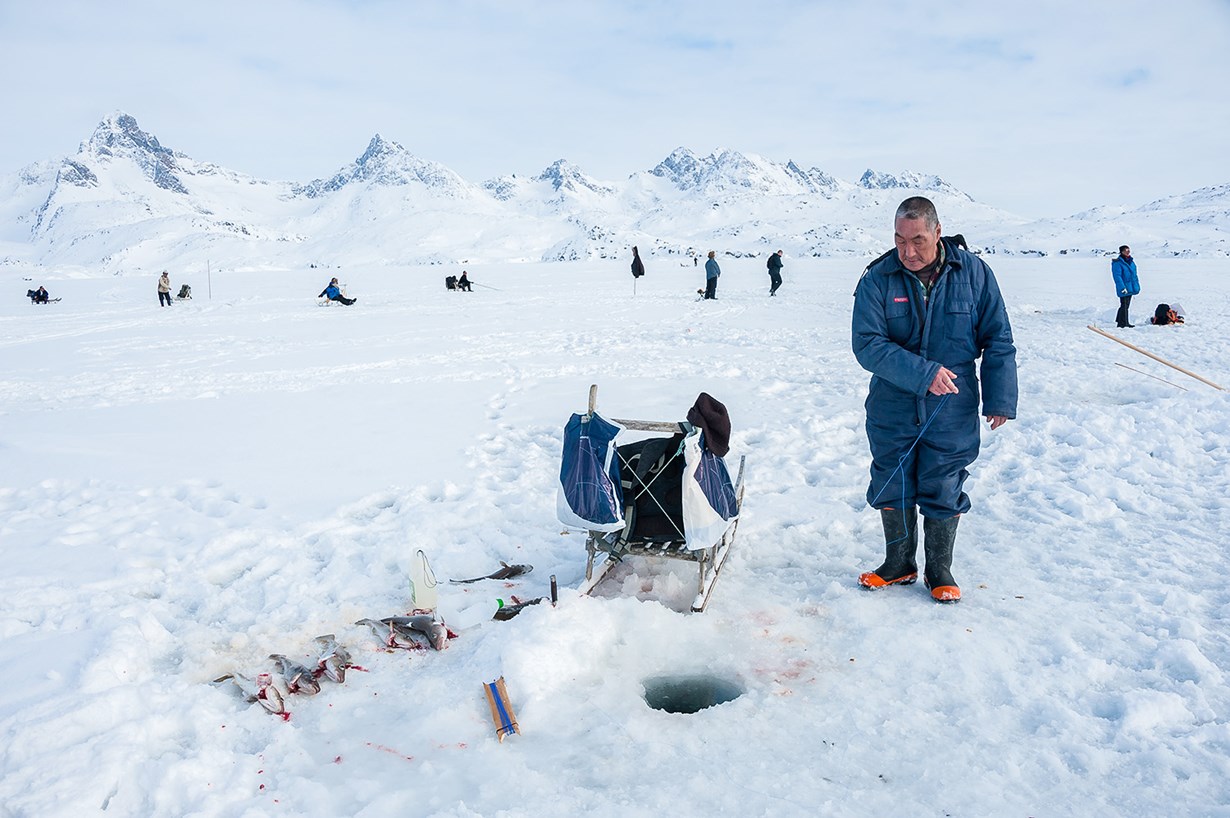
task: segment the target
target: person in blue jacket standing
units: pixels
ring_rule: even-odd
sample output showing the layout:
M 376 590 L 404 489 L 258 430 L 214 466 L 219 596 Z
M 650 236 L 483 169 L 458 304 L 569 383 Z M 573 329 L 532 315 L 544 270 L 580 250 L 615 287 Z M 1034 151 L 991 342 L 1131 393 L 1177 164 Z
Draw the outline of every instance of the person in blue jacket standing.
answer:
M 704 299 L 712 300 L 716 300 L 716 291 L 718 279 L 720 275 L 720 268 L 715 258 L 715 251 L 709 250 L 706 265 L 706 287 L 703 293 Z
M 1112 260 L 1111 268 L 1117 294 L 1120 300 L 1120 306 L 1116 316 L 1116 325 L 1120 328 L 1130 328 L 1135 326 L 1129 321 L 1129 309 L 1132 296 L 1139 294 L 1140 289 L 1136 265 L 1128 245 L 1124 245 L 1119 248 L 1119 255 Z
M 912 584 L 917 578 L 917 515 L 923 515 L 926 584 L 936 602 L 958 602 L 961 592 L 950 571 L 958 519 L 972 506 L 962 487 L 980 448 L 979 407 L 981 374 L 981 411 L 994 431 L 1016 416 L 1017 394 L 1016 351 L 1007 312 L 995 277 L 987 263 L 944 237 L 933 202 L 914 196 L 901 203 L 895 214 L 895 248 L 870 264 L 857 285 L 852 320 L 852 347 L 860 366 L 872 373 L 866 406 L 866 430 L 872 456 L 867 502 L 881 513 L 887 557 L 877 569 L 861 574 L 858 583 L 870 589 Z

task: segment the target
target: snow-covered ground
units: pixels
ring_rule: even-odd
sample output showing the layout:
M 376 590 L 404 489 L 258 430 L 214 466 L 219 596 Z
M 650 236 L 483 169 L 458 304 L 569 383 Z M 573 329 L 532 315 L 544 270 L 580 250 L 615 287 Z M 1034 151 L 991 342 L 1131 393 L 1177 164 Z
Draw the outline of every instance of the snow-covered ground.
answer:
M 993 260 L 1019 341 L 1020 418 L 985 438 L 953 564 L 965 597 L 958 606 L 936 606 L 920 585 L 868 593 L 854 579 L 882 558 L 878 515 L 864 507 L 868 455 L 861 421 L 867 378 L 848 349 L 850 297 L 862 263 L 787 259 L 783 292 L 771 300 L 760 260 L 724 262 L 718 302 L 695 301 L 702 272 L 653 259 L 634 296 L 626 262 L 473 267 L 474 294 L 446 293 L 443 267 L 179 274 L 196 298 L 159 309 L 153 279 L 3 269 L 0 465 L 0 816 L 363 815 L 819 815 L 1020 816 L 1230 815 L 1230 599 L 1224 560 L 1230 521 L 1230 396 L 1086 330 L 1090 322 L 1115 329 L 1108 259 Z M 562 428 L 595 382 L 607 416 L 680 420 L 701 390 L 727 403 L 734 427 L 730 460 L 747 455 L 747 490 L 737 543 L 706 614 L 687 615 L 687 569 L 638 561 L 596 599 L 575 595 L 584 567 L 583 535 L 562 532 L 554 511 Z M 1230 261 L 1139 259 L 1144 289 L 1122 338 L 1230 387 Z M 385 653 L 358 619 L 405 612 L 413 554 L 421 547 L 441 580 L 487 574 L 503 560 L 535 566 L 517 581 L 440 586 L 441 607 L 459 633 L 443 652 Z M 334 632 L 363 668 L 313 697 L 290 696 L 287 722 L 209 680 L 271 670 L 271 652 L 307 659 L 314 636 Z M 689 716 L 649 709 L 642 681 L 667 674 L 711 674 L 741 687 L 740 698 Z M 524 732 L 497 744 L 481 685 L 503 675 Z M 552 573 L 562 586 L 559 606 L 536 605 L 509 622 L 481 621 L 499 597 L 544 595 Z M 1158 301 L 1180 301 L 1189 311 L 1185 327 L 1150 328 L 1146 317 Z M 320 307 L 314 298 L 335 271 L 358 304 Z M 42 282 L 62 302 L 35 308 L 21 294 Z

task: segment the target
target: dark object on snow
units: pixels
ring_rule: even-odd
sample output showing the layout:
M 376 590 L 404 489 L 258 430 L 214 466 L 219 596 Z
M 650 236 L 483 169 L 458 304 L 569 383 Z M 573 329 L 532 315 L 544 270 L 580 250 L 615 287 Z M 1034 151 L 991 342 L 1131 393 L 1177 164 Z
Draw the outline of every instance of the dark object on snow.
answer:
M 1153 325 L 1166 325 L 1171 324 L 1184 323 L 1184 318 L 1180 315 L 1168 304 L 1161 303 L 1156 306 L 1154 315 L 1150 320 Z
M 446 290 L 453 291 L 457 289 L 457 277 L 452 275 L 445 277 Z
M 468 278 L 468 274 L 465 270 L 457 280 L 456 285 L 458 290 L 462 291 L 471 292 L 472 290 L 471 283 Z
M 191 300 L 191 287 L 186 284 L 182 285 L 180 290 L 176 297 L 182 300 Z
M 529 573 L 533 570 L 532 565 L 524 564 L 515 564 L 511 565 L 501 561 L 502 568 L 489 575 L 461 580 L 449 580 L 454 584 L 464 584 L 478 582 L 486 579 L 503 580 Z
M 36 289 L 27 291 L 27 297 L 31 298 L 32 303 L 37 304 L 45 304 L 49 303 L 49 297 L 48 293 L 44 287 L 41 286 Z
M 728 453 L 731 428 L 730 420 L 725 406 L 707 393 L 702 392 L 687 415 L 688 422 L 702 429 L 706 447 L 718 457 L 723 457 Z
M 516 601 L 514 597 L 514 604 L 510 605 L 505 605 L 497 609 L 492 619 L 498 621 L 507 621 L 514 617 L 527 607 L 532 605 L 536 605 L 544 601 L 546 597 L 541 597 L 525 601 Z
M 638 278 L 645 275 L 645 267 L 639 255 L 638 247 L 634 246 L 632 249 L 634 258 L 631 264 L 631 271 L 634 278 Z

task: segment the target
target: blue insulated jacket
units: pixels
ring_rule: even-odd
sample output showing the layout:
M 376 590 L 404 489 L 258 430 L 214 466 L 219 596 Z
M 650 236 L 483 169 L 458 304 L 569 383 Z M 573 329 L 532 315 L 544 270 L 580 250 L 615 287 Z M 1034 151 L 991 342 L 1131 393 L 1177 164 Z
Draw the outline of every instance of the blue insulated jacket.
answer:
M 716 260 L 711 258 L 706 261 L 705 269 L 706 271 L 706 279 L 712 279 L 720 277 L 720 269 Z
M 1136 265 L 1134 259 L 1124 259 L 1121 255 L 1112 260 L 1112 273 L 1116 289 L 1116 295 L 1120 297 L 1138 295 L 1140 290 Z
M 861 366 L 873 374 L 867 408 L 916 402 L 921 415 L 928 388 L 942 365 L 957 374 L 960 404 L 971 401 L 970 408 L 976 410 L 978 387 L 974 361 L 981 357 L 982 415 L 1016 418 L 1018 391 L 1014 343 L 1006 309 L 993 272 L 981 259 L 943 238 L 945 261 L 926 296 L 921 281 L 903 267 L 896 252 L 890 252 L 868 266 L 857 286 L 852 321 L 852 348 Z
M 321 296 L 326 297 L 331 300 L 337 299 L 340 294 L 340 289 L 336 286 L 330 283 L 320 295 Z

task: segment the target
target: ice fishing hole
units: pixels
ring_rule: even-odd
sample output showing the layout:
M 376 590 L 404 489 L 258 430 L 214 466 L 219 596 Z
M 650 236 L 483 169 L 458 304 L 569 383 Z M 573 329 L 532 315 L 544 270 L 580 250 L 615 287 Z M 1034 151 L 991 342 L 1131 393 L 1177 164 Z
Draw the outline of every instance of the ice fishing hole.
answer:
M 645 702 L 652 708 L 672 713 L 691 714 L 710 707 L 735 700 L 745 692 L 737 683 L 711 675 L 688 675 L 684 676 L 661 676 L 643 680 Z

